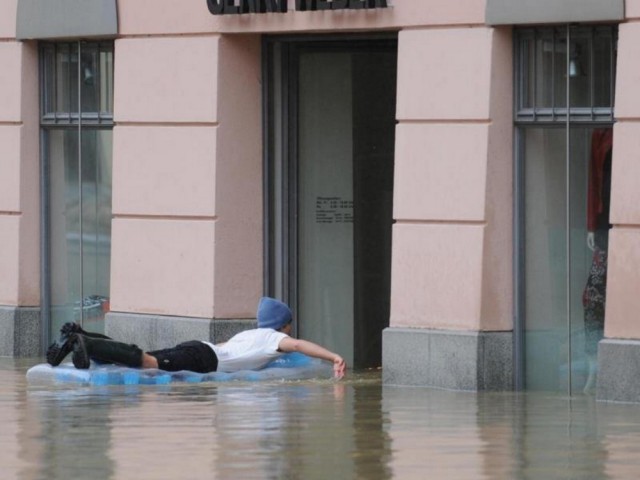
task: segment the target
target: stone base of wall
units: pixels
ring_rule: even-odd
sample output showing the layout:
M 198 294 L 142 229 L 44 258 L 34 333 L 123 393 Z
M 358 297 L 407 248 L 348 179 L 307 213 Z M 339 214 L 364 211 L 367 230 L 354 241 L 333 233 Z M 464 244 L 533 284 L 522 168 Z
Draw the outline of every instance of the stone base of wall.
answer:
M 181 342 L 192 340 L 201 340 L 217 343 L 226 341 L 238 332 L 256 327 L 256 321 L 252 319 L 215 319 L 179 317 L 111 312 L 106 315 L 105 322 L 105 333 L 114 339 L 128 343 L 134 343 L 144 350 L 152 350 L 171 347 Z
M 383 331 L 383 383 L 390 385 L 401 385 L 424 386 L 456 390 L 477 391 L 500 391 L 513 389 L 513 332 L 466 332 L 401 328 L 388 328 Z
M 596 400 L 640 403 L 640 341 L 632 340 L 603 339 L 599 342 L 598 351 L 598 371 Z
M 42 339 L 41 318 L 40 309 L 36 307 L 28 307 L 0 306 L 0 356 L 19 357 L 35 357 L 41 355 L 41 343 Z

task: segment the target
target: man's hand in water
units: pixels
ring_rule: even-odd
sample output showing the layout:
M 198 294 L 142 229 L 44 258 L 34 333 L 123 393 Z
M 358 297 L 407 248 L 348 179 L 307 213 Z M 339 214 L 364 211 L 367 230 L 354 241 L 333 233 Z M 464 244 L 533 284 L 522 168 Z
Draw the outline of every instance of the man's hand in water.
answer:
M 337 354 L 333 361 L 333 365 L 334 373 L 335 378 L 340 379 L 344 377 L 346 370 L 346 363 L 344 359 L 338 355 Z
M 341 356 L 319 345 L 312 342 L 300 339 L 294 339 L 288 336 L 287 336 L 279 342 L 278 349 L 283 352 L 300 352 L 312 357 L 322 359 L 333 363 L 334 374 L 335 378 L 340 379 L 344 377 L 346 370 L 346 363 Z

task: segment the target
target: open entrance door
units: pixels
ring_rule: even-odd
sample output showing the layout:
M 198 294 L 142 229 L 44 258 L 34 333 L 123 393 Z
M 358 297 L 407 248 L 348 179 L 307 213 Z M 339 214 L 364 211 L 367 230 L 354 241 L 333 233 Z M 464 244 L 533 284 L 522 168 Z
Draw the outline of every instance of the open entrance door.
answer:
M 267 151 L 267 251 L 267 292 L 290 303 L 296 315 L 296 334 L 341 353 L 349 363 L 357 368 L 381 366 L 381 334 L 389 320 L 393 174 L 397 56 L 396 39 L 369 40 L 269 40 L 266 47 Z

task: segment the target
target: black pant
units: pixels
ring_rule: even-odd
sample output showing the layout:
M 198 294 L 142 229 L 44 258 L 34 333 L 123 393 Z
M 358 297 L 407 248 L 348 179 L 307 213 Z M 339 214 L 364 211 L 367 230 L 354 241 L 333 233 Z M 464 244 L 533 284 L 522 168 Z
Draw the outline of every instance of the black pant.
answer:
M 216 371 L 218 363 L 217 357 L 212 349 L 206 344 L 200 341 L 188 341 L 171 348 L 152 351 L 147 353 L 157 359 L 159 369 L 172 372 L 186 370 L 201 373 L 207 373 Z

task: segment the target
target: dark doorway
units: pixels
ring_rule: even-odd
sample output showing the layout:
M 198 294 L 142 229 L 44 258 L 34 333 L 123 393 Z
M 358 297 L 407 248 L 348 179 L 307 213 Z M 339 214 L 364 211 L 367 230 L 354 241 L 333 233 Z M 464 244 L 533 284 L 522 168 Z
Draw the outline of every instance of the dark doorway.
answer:
M 273 39 L 266 42 L 266 94 L 267 104 L 266 167 L 267 174 L 266 197 L 266 280 L 268 293 L 287 300 L 295 310 L 299 335 L 339 352 L 356 368 L 381 366 L 381 332 L 389 324 L 393 179 L 397 58 L 396 38 L 372 39 L 351 38 L 347 39 Z

